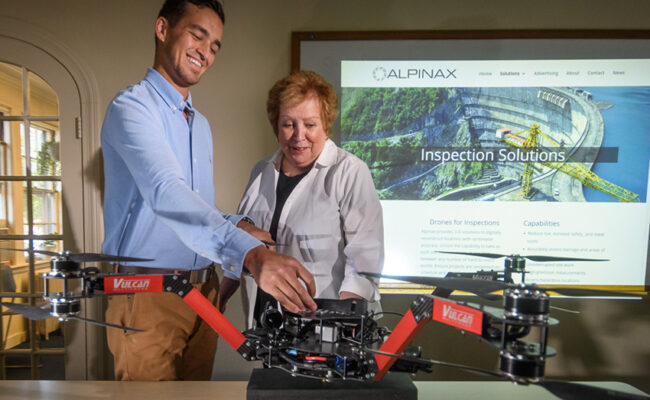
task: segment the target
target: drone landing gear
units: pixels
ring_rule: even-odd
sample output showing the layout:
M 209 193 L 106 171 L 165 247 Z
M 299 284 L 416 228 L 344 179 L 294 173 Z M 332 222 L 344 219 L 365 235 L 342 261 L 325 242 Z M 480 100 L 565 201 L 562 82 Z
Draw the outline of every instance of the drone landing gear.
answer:
M 252 371 L 247 388 L 247 400 L 294 400 L 315 399 L 356 400 L 366 398 L 376 400 L 400 399 L 417 400 L 417 390 L 408 374 L 402 373 L 389 373 L 380 381 L 370 381 L 338 380 L 330 382 L 325 382 L 311 378 L 293 377 L 284 371 L 276 368 L 257 368 Z

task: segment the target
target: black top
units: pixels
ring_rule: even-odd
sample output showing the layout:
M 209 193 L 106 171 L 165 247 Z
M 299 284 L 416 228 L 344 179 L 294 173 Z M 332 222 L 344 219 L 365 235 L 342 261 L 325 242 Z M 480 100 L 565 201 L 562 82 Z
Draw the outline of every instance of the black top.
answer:
M 280 172 L 278 182 L 276 188 L 276 200 L 274 212 L 269 231 L 273 240 L 277 241 L 277 229 L 280 215 L 287 199 L 297 185 L 307 173 L 307 172 L 294 176 L 290 177 L 286 175 L 281 171 Z
M 297 185 L 306 175 L 309 171 L 295 176 L 289 177 L 280 171 L 278 182 L 276 188 L 276 202 L 269 232 L 273 240 L 277 241 L 277 230 L 280 216 L 287 199 Z M 254 318 L 258 326 L 261 326 L 261 314 L 269 307 L 277 308 L 277 301 L 269 294 L 265 292 L 258 287 L 254 311 Z

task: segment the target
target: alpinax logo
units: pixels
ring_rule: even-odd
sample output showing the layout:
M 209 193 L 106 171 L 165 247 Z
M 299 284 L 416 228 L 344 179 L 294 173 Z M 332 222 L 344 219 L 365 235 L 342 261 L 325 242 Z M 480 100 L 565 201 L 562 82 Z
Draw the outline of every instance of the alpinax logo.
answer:
M 387 76 L 387 72 L 385 68 L 380 66 L 377 66 L 373 71 L 373 78 L 377 81 L 383 81 Z

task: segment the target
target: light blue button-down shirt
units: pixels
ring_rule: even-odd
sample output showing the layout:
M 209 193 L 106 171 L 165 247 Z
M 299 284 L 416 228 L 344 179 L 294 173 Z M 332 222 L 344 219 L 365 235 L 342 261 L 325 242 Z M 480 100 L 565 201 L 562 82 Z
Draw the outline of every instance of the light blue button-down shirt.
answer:
M 181 94 L 155 70 L 149 69 L 144 80 L 119 93 L 109 105 L 103 125 L 101 138 L 104 162 L 105 182 L 104 213 L 105 236 L 102 251 L 107 254 L 148 258 L 154 261 L 131 263 L 144 266 L 179 269 L 196 269 L 204 267 L 213 261 L 221 263 L 227 276 L 237 279 L 241 273 L 244 256 L 252 248 L 261 245 L 259 241 L 235 226 L 243 216 L 225 215 L 214 206 L 214 196 L 211 130 L 205 117 L 191 107 L 191 94 L 185 101 Z M 189 121 L 182 114 L 186 108 Z

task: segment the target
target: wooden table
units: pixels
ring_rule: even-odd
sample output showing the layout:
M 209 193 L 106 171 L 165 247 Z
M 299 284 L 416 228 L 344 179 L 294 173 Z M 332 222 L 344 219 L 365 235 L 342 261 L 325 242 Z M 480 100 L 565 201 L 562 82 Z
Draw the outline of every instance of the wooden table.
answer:
M 196 399 L 227 400 L 246 399 L 246 381 L 173 382 L 127 382 L 105 381 L 0 381 L 0 399 L 5 400 L 43 399 L 54 400 L 134 399 L 139 400 Z M 418 389 L 419 399 L 452 399 L 456 400 L 475 399 L 519 399 L 532 400 L 557 398 L 539 386 L 520 386 L 507 382 L 430 382 L 418 381 L 414 383 Z M 618 382 L 590 382 L 593 384 L 621 391 L 639 394 L 644 393 L 629 385 Z

